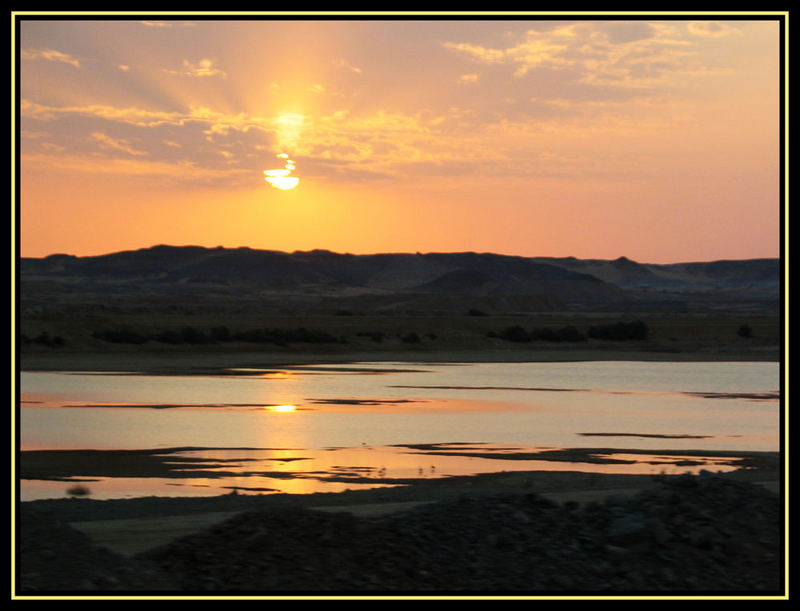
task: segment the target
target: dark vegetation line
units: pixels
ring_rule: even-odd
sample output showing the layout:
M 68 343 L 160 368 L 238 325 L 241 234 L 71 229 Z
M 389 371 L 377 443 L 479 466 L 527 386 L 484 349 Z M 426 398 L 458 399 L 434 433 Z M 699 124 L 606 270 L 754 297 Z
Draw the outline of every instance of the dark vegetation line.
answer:
M 259 328 L 242 331 L 232 332 L 225 326 L 214 327 L 208 332 L 188 326 L 178 330 L 169 330 L 153 333 L 142 333 L 125 327 L 92 332 L 93 338 L 113 343 L 119 343 L 142 344 L 148 341 L 156 341 L 169 344 L 208 344 L 228 342 L 269 343 L 279 345 L 287 345 L 291 343 L 344 343 L 346 340 L 323 331 L 311 330 L 301 327 L 295 329 Z
M 214 327 L 206 331 L 190 326 L 153 332 L 143 332 L 124 326 L 94 331 L 90 337 L 111 343 L 140 344 L 152 341 L 175 345 L 180 344 L 196 345 L 241 342 L 286 346 L 297 343 L 326 344 L 347 344 L 346 336 L 300 327 L 294 329 L 258 328 L 241 331 L 233 331 L 223 325 Z M 646 323 L 640 320 L 601 325 L 592 325 L 584 332 L 572 325 L 556 328 L 543 327 L 526 329 L 520 325 L 510 326 L 498 331 L 489 331 L 486 336 L 511 342 L 522 343 L 539 341 L 552 342 L 585 342 L 589 340 L 632 341 L 643 341 L 648 339 L 650 331 Z M 379 331 L 361 331 L 354 333 L 356 337 L 365 338 L 377 343 L 396 338 L 407 344 L 420 344 L 424 341 L 437 339 L 437 334 L 410 332 L 392 334 Z M 68 343 L 63 337 L 43 331 L 34 338 L 21 334 L 20 339 L 23 346 L 34 344 L 55 348 L 63 346 Z M 736 333 L 739 337 L 748 338 L 753 337 L 752 327 L 743 324 Z
M 582 342 L 592 339 L 622 341 L 631 340 L 646 340 L 650 331 L 643 321 L 638 320 L 630 322 L 621 321 L 614 324 L 590 326 L 586 335 L 573 326 L 569 325 L 556 330 L 549 328 L 537 328 L 529 331 L 518 325 L 509 327 L 499 332 L 489 331 L 488 336 L 514 342 L 548 341 L 555 342 Z

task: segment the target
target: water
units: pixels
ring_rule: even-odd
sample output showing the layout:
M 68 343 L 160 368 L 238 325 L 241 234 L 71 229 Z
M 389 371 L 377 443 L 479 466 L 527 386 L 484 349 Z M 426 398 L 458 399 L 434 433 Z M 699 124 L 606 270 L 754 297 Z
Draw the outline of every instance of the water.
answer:
M 395 484 L 399 478 L 433 477 L 513 470 L 556 469 L 646 473 L 698 469 L 663 451 L 778 451 L 780 430 L 779 371 L 778 363 L 701 363 L 583 362 L 575 363 L 498 363 L 454 364 L 364 363 L 269 369 L 229 370 L 207 375 L 157 375 L 44 372 L 21 372 L 20 449 L 160 449 L 190 447 L 198 449 L 170 455 L 170 460 L 201 460 L 165 477 L 89 477 L 93 498 L 164 494 L 169 496 L 219 494 L 236 488 L 243 492 L 310 492 Z M 613 458 L 627 462 L 599 463 L 577 458 L 554 460 L 551 454 L 531 456 L 544 450 L 561 448 L 614 448 Z M 64 496 L 68 483 L 26 479 L 22 485 L 22 499 Z M 703 465 L 718 470 L 734 468 L 711 460 Z M 633 450 L 653 450 L 653 454 L 624 453 Z

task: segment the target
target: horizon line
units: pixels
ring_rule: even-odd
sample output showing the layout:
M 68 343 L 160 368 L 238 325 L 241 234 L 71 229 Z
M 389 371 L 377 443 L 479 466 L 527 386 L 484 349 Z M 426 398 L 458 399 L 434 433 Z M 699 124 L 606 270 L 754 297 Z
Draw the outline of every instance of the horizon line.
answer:
M 459 251 L 433 251 L 377 252 L 361 253 L 339 252 L 324 248 L 288 251 L 246 246 L 238 246 L 234 247 L 219 245 L 213 247 L 196 244 L 185 244 L 181 245 L 160 243 L 145 247 L 135 248 L 130 248 L 97 254 L 79 255 L 68 253 L 56 252 L 40 256 L 27 256 L 17 253 L 17 259 L 43 259 L 60 256 L 76 258 L 94 258 L 134 252 L 145 251 L 160 248 L 169 248 L 180 249 L 197 248 L 207 250 L 245 250 L 292 255 L 318 253 L 327 253 L 339 256 L 355 256 L 359 257 L 399 255 L 424 255 L 463 254 L 488 255 L 512 258 L 531 259 L 572 259 L 580 261 L 592 261 L 611 262 L 624 260 L 643 265 L 673 265 L 735 261 L 782 260 L 782 256 L 771 256 L 738 258 L 722 258 L 664 263 L 641 262 L 624 255 L 613 258 L 587 257 L 580 257 L 572 255 L 559 256 L 549 255 L 528 255 L 508 254 L 500 252 L 467 250 Z

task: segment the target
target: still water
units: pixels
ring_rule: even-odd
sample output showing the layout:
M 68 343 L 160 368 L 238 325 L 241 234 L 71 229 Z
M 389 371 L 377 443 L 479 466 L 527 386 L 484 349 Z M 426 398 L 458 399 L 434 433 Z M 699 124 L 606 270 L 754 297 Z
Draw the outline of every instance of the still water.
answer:
M 20 449 L 165 450 L 169 448 L 193 448 L 170 456 L 200 461 L 203 467 L 194 478 L 190 470 L 175 477 L 82 477 L 96 499 L 148 495 L 212 495 L 231 491 L 302 493 L 395 485 L 405 478 L 440 477 L 487 472 L 547 469 L 639 473 L 696 471 L 698 462 L 666 451 L 778 451 L 780 430 L 779 363 L 732 363 L 579 362 L 575 363 L 363 363 L 217 371 L 202 375 L 145 375 L 130 373 L 21 372 Z M 62 481 L 23 480 L 22 500 L 63 496 L 69 484 Z M 602 454 L 618 462 L 539 457 L 534 454 L 561 448 L 615 448 Z M 701 466 L 716 470 L 733 468 L 710 460 Z M 624 450 L 650 450 L 654 453 L 628 453 Z

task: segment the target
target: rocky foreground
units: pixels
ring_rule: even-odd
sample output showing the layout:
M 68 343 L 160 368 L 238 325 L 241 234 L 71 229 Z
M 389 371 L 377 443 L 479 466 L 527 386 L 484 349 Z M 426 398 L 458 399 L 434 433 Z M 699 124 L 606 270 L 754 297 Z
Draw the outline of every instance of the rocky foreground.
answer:
M 357 595 L 406 594 L 441 595 L 644 594 L 783 595 L 784 559 L 783 508 L 777 495 L 758 485 L 703 472 L 699 475 L 664 476 L 657 485 L 632 495 L 612 495 L 602 502 L 558 504 L 538 494 L 463 495 L 402 512 L 371 518 L 282 506 L 243 512 L 205 531 L 127 559 L 93 544 L 87 537 L 38 508 L 23 505 L 16 570 L 19 595 L 44 594 L 198 594 Z

